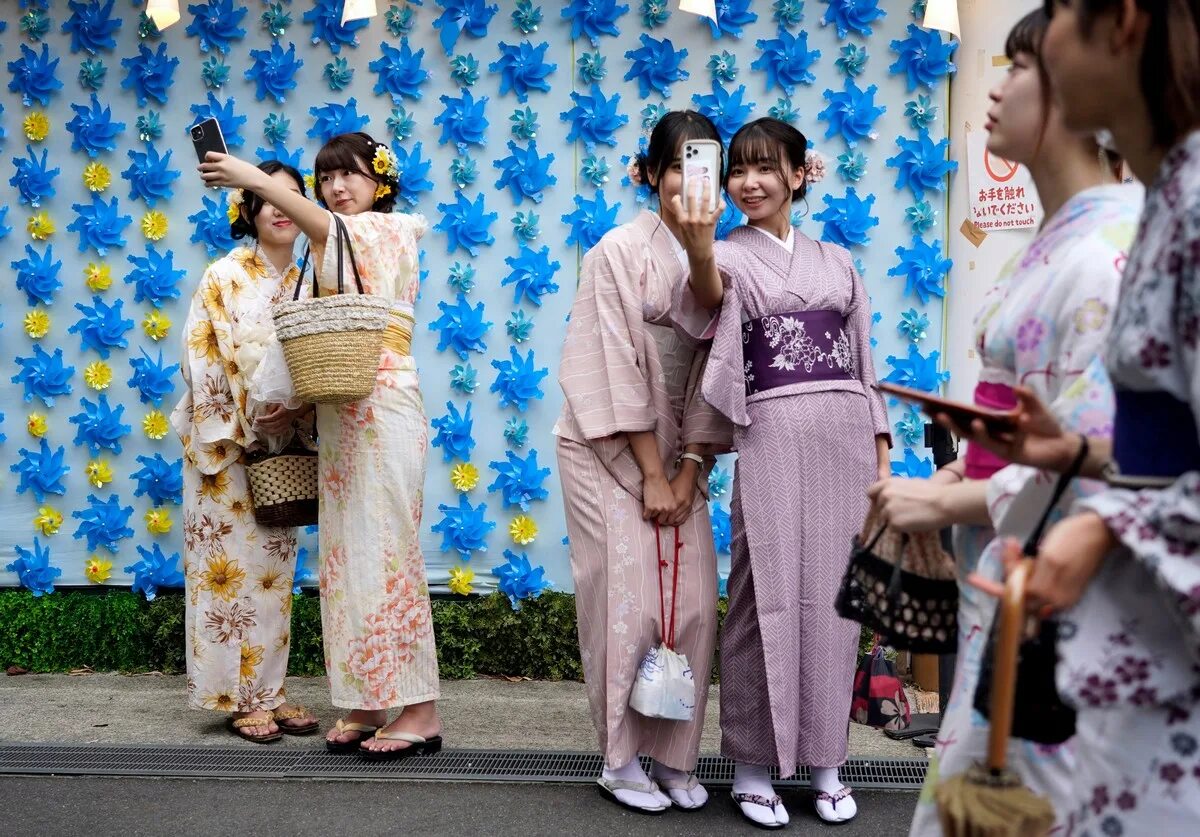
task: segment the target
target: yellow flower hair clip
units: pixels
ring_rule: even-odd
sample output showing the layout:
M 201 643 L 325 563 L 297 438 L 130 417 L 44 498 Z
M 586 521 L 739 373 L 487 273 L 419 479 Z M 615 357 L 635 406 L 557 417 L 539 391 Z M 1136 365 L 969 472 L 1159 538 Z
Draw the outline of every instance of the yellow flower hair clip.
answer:
M 244 192 L 241 188 L 232 193 L 227 209 L 227 216 L 228 220 L 231 225 L 237 222 L 241 214 L 241 211 L 245 198 Z
M 89 582 L 99 584 L 106 582 L 110 578 L 112 567 L 112 562 L 96 556 L 94 556 L 85 563 L 85 575 Z
M 25 315 L 23 323 L 25 332 L 29 338 L 36 340 L 45 336 L 49 329 L 50 325 L 50 318 L 48 312 L 41 308 L 36 308 Z
M 372 162 L 373 171 L 377 174 L 386 176 L 394 180 L 399 178 L 398 162 L 394 154 L 386 144 L 378 143 L 376 149 Z
M 49 133 L 50 129 L 50 123 L 46 114 L 41 111 L 32 111 L 23 119 L 23 130 L 28 140 L 35 143 L 39 143 L 45 140 Z
M 107 166 L 100 162 L 90 162 L 84 169 L 82 175 L 83 182 L 88 189 L 93 192 L 104 192 L 111 184 L 111 173 Z
M 388 185 L 381 183 L 377 185 L 374 194 L 374 200 L 378 200 L 391 194 L 392 190 Z
M 84 271 L 85 283 L 89 290 L 95 293 L 101 292 L 106 290 L 112 285 L 111 270 L 108 264 L 104 263 L 89 263 Z

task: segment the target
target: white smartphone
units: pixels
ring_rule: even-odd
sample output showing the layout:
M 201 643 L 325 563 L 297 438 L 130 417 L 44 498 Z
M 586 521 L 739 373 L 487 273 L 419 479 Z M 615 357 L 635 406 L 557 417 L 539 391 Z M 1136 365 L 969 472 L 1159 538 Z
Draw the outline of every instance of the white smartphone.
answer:
M 682 156 L 682 195 L 681 200 L 686 208 L 694 192 L 698 200 L 706 185 L 709 192 L 707 210 L 712 213 L 717 207 L 721 190 L 721 145 L 715 140 L 696 139 L 684 141 Z

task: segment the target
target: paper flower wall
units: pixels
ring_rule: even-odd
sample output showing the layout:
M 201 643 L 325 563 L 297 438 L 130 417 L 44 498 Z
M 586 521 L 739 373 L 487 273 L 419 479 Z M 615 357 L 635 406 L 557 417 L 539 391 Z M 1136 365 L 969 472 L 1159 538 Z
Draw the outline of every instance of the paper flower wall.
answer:
M 156 407 L 162 405 L 164 398 L 174 392 L 175 386 L 173 378 L 180 368 L 180 363 L 164 365 L 163 356 L 160 348 L 157 360 L 153 360 L 143 348 L 140 358 L 131 358 L 128 362 L 134 373 L 127 384 L 138 391 L 141 403 L 153 403 Z
M 911 404 L 906 406 L 903 416 L 895 425 L 896 437 L 903 444 L 910 447 L 924 443 L 924 430 L 926 422 L 924 416 L 918 408 Z
M 887 111 L 885 106 L 875 106 L 874 98 L 878 90 L 877 85 L 870 85 L 864 90 L 859 88 L 852 79 L 846 78 L 841 92 L 836 92 L 830 89 L 824 90 L 824 97 L 829 103 L 826 108 L 819 113 L 819 118 L 829 124 L 824 138 L 829 139 L 836 135 L 841 135 L 849 148 L 855 148 L 860 141 L 875 138 L 874 122 Z
M 96 404 L 85 398 L 79 400 L 83 411 L 70 417 L 69 422 L 78 426 L 74 442 L 75 446 L 86 445 L 92 455 L 98 455 L 101 449 L 107 449 L 118 455 L 122 450 L 120 439 L 131 432 L 132 426 L 120 423 L 124 410 L 124 405 L 118 405 L 114 410 L 109 403 L 106 395 L 101 394 Z
M 723 50 L 720 54 L 712 54 L 706 66 L 714 83 L 728 83 L 735 80 L 738 72 L 735 55 Z
M 886 17 L 886 12 L 878 7 L 878 0 L 825 0 L 827 7 L 821 25 L 835 25 L 839 39 L 844 39 L 852 32 L 865 38 L 873 34 L 872 22 Z
M 296 75 L 305 62 L 297 57 L 295 44 L 289 43 L 286 52 L 279 43 L 275 41 L 269 49 L 251 50 L 249 54 L 252 61 L 251 66 L 244 71 L 244 78 L 255 82 L 255 100 L 262 101 L 268 97 L 281 104 L 285 102 L 287 94 L 297 87 Z
M 159 200 L 170 200 L 174 193 L 170 184 L 181 176 L 180 172 L 170 168 L 170 162 L 173 151 L 169 150 L 162 157 L 152 145 L 144 152 L 131 149 L 127 152 L 131 165 L 121 173 L 130 185 L 129 199 L 134 200 L 140 198 L 150 207 L 154 207 Z
M 917 139 L 895 138 L 901 153 L 887 160 L 887 166 L 898 170 L 895 188 L 900 189 L 910 188 L 915 200 L 923 200 L 926 190 L 944 192 L 946 176 L 958 169 L 957 161 L 947 159 L 950 139 L 944 138 L 935 144 L 926 131 L 921 131 Z
M 491 461 L 488 466 L 497 472 L 496 480 L 487 488 L 489 492 L 499 490 L 505 507 L 516 506 L 527 512 L 532 501 L 547 499 L 548 491 L 542 487 L 545 480 L 551 473 L 550 468 L 538 468 L 538 451 L 532 448 L 524 460 L 511 451 L 505 451 L 505 461 Z
M 447 253 L 452 253 L 460 247 L 472 256 L 478 256 L 480 245 L 493 245 L 495 238 L 489 233 L 489 227 L 498 217 L 498 212 L 485 213 L 484 196 L 481 192 L 472 203 L 460 192 L 456 192 L 455 203 L 439 203 L 436 208 L 443 213 L 442 219 L 434 228 L 445 232 L 447 237 Z
M 83 51 L 93 55 L 100 51 L 111 50 L 116 47 L 115 34 L 122 24 L 121 19 L 112 19 L 114 0 L 88 0 L 84 3 L 79 0 L 68 0 L 68 7 L 72 13 L 62 25 L 62 31 L 71 34 L 71 49 L 73 53 Z
M 238 25 L 248 13 L 248 9 L 235 7 L 232 0 L 206 0 L 206 3 L 188 4 L 188 10 L 193 16 L 193 20 L 185 29 L 186 34 L 198 39 L 200 50 L 206 53 L 211 49 L 224 53 L 229 53 L 233 43 L 245 37 L 247 31 Z
M 710 499 L 718 499 L 726 494 L 730 487 L 732 481 L 731 474 L 718 466 L 714 466 L 709 475 L 708 484 L 708 490 Z
M 47 494 L 64 495 L 66 490 L 63 479 L 71 467 L 64 464 L 65 448 L 60 446 L 52 451 L 44 438 L 39 441 L 39 450 L 31 451 L 23 448 L 19 450 L 20 461 L 10 466 L 10 472 L 20 475 L 16 490 L 16 494 L 32 493 L 38 503 L 43 503 Z
M 851 185 L 843 198 L 836 198 L 828 194 L 821 195 L 827 209 L 813 215 L 814 220 L 823 222 L 824 226 L 821 239 L 833 242 L 847 248 L 863 246 L 869 243 L 868 231 L 879 224 L 879 218 L 870 214 L 876 198 L 872 193 L 865 198 L 859 198 L 856 189 Z
M 810 69 L 821 55 L 821 50 L 808 50 L 808 33 L 803 31 L 795 35 L 782 28 L 775 39 L 759 39 L 756 44 L 761 53 L 760 57 L 751 64 L 751 68 L 762 70 L 765 76 L 765 90 L 769 92 L 774 87 L 778 87 L 790 96 L 797 85 L 814 83 L 816 78 Z
M 168 503 L 178 505 L 182 503 L 183 482 L 182 477 L 182 458 L 169 463 L 161 454 L 155 453 L 153 457 L 137 456 L 137 462 L 143 466 L 129 476 L 138 484 L 133 494 L 138 497 L 147 496 L 156 508 Z
M 689 51 L 683 47 L 677 51 L 669 38 L 658 40 L 644 33 L 639 36 L 641 47 L 625 52 L 625 57 L 631 61 L 631 66 L 623 78 L 627 81 L 637 79 L 640 97 L 645 98 L 653 90 L 665 98 L 670 96 L 670 84 L 689 78 L 689 73 L 681 67 Z
M 431 527 L 431 531 L 442 534 L 441 552 L 457 551 L 464 560 L 469 560 L 473 552 L 487 552 L 487 536 L 495 527 L 497 523 L 485 519 L 487 508 L 486 502 L 473 507 L 466 494 L 460 494 L 456 506 L 442 504 L 438 507 L 443 516 L 440 522 Z
M 616 37 L 620 32 L 616 20 L 629 11 L 629 6 L 617 4 L 616 0 L 572 0 L 561 10 L 561 17 L 571 21 L 571 40 L 586 37 L 594 48 L 598 45 L 600 37 L 606 35 Z
M 450 575 L 448 585 L 451 592 L 457 595 L 470 595 L 473 591 L 472 583 L 474 579 L 474 572 L 469 568 L 456 566 L 450 568 L 449 573 Z
M 526 553 L 516 554 L 507 549 L 503 552 L 507 562 L 495 567 L 490 572 L 499 579 L 498 585 L 499 591 L 508 598 L 513 609 L 520 610 L 522 600 L 536 598 L 552 585 L 544 578 L 544 567 L 532 567 Z
M 63 262 L 53 260 L 53 245 L 47 245 L 44 253 L 39 254 L 32 246 L 27 244 L 24 249 L 26 258 L 9 263 L 16 272 L 15 284 L 17 289 L 24 292 L 29 305 L 43 304 L 48 305 L 53 303 L 55 292 L 63 286 L 58 277 Z
M 557 182 L 557 177 L 549 173 L 549 168 L 555 158 L 553 153 L 540 157 L 535 143 L 531 141 L 528 148 L 523 149 L 511 140 L 506 143 L 510 152 L 508 156 L 494 161 L 493 166 L 501 172 L 500 179 L 494 184 L 497 189 L 508 188 L 515 205 L 520 205 L 525 198 L 528 198 L 539 204 L 543 198 L 542 191 Z
M 938 119 L 938 108 L 933 105 L 930 97 L 920 93 L 914 100 L 906 102 L 905 115 L 913 129 L 918 131 L 927 130 L 931 124 Z
M 73 137 L 72 150 L 86 152 L 89 157 L 94 158 L 103 152 L 114 150 L 116 137 L 125 130 L 125 123 L 113 121 L 110 107 L 102 107 L 94 92 L 90 96 L 90 104 L 86 106 L 72 103 L 70 106 L 75 115 L 66 125 Z
M 757 20 L 757 14 L 749 11 L 751 0 L 717 0 L 715 8 L 718 17 L 715 21 L 710 18 L 702 18 L 700 22 L 709 26 L 713 38 L 719 39 L 725 35 L 741 39 L 744 27 L 751 25 Z
M 571 213 L 562 216 L 561 220 L 571 227 L 567 240 L 568 244 L 578 243 L 585 251 L 596 245 L 603 235 L 616 226 L 616 217 L 620 207 L 620 202 L 608 207 L 603 190 L 597 190 L 595 200 L 589 200 L 579 195 L 574 198 L 576 209 Z
M 906 339 L 914 343 L 919 343 L 927 337 L 930 321 L 927 315 L 911 308 L 901 314 L 901 318 L 897 326 L 898 332 Z M 935 242 L 935 248 L 939 242 Z
M 427 177 L 431 170 L 432 162 L 422 158 L 423 146 L 421 142 L 416 142 L 410 151 L 398 145 L 393 146 L 397 161 L 398 177 L 398 196 L 412 207 L 417 205 L 421 193 L 433 190 L 434 185 Z
M 230 226 L 228 218 L 228 198 L 225 192 L 221 192 L 219 201 L 207 195 L 202 196 L 202 209 L 186 218 L 196 226 L 190 239 L 191 243 L 199 243 L 203 245 L 210 259 L 215 259 L 232 249 L 236 244 L 230 233 Z
M 394 102 L 398 103 L 405 98 L 416 100 L 421 99 L 421 86 L 429 80 L 429 72 L 422 67 L 425 50 L 421 49 L 414 53 L 406 39 L 402 39 L 399 48 L 384 42 L 380 44 L 381 57 L 369 63 L 368 68 L 379 76 L 373 90 L 377 94 L 391 96 Z
M 558 292 L 559 286 L 552 281 L 560 266 L 559 261 L 550 261 L 548 246 L 536 251 L 522 245 L 517 257 L 506 257 L 505 262 L 513 271 L 501 281 L 501 286 L 514 285 L 513 303 L 518 304 L 523 297 L 536 306 L 540 307 L 542 303 L 541 296 Z
M 514 406 L 521 412 L 527 410 L 529 400 L 544 398 L 544 393 L 539 386 L 540 381 L 548 375 L 548 368 L 534 369 L 534 353 L 531 349 L 523 360 L 514 347 L 510 347 L 510 360 L 494 360 L 490 363 L 497 371 L 497 377 L 488 391 L 498 393 L 500 406 Z
M 18 189 L 18 202 L 37 208 L 41 206 L 41 201 L 54 196 L 53 180 L 61 172 L 58 167 L 48 168 L 48 150 L 43 148 L 40 159 L 35 153 L 31 145 L 26 145 L 27 158 L 13 157 L 14 173 L 8 183 Z
M 910 92 L 921 86 L 932 89 L 939 79 L 955 72 L 956 68 L 951 60 L 959 41 L 952 39 L 944 43 L 940 31 L 923 29 L 910 23 L 907 27 L 908 38 L 891 40 L 891 49 L 897 53 L 897 59 L 889 68 L 889 73 L 906 75 L 907 88 Z
M 933 351 L 927 356 L 923 356 L 915 344 L 909 344 L 907 358 L 887 357 L 886 362 L 894 369 L 883 380 L 928 392 L 936 392 L 945 381 L 949 379 L 951 373 L 938 370 L 939 352 Z
M 166 43 L 160 43 L 155 51 L 143 44 L 138 45 L 138 55 L 121 59 L 121 65 L 126 69 L 126 75 L 121 84 L 121 88 L 133 90 L 139 106 L 145 106 L 151 99 L 161 105 L 166 104 L 169 90 L 172 84 L 174 72 L 179 63 L 179 59 L 168 55 Z
M 440 447 L 443 451 L 443 461 L 448 462 L 456 459 L 464 461 L 470 461 L 470 453 L 476 444 L 472 435 L 473 423 L 471 415 L 472 403 L 468 401 L 465 412 L 460 414 L 453 402 L 447 402 L 447 415 L 430 421 L 436 433 L 431 443 L 433 447 Z
M 711 507 L 711 527 L 716 551 L 720 554 L 729 554 L 732 537 L 730 514 L 721 505 L 713 503 Z
M 566 141 L 571 142 L 578 140 L 583 142 L 586 150 L 591 153 L 597 144 L 616 147 L 615 131 L 628 122 L 629 117 L 619 112 L 620 93 L 606 99 L 598 84 L 592 84 L 589 93 L 571 92 L 570 97 L 575 106 L 560 113 L 560 120 L 570 123 L 570 130 Z
M 519 449 L 523 448 L 528 439 L 529 425 L 524 419 L 516 418 L 509 418 L 504 427 L 503 435 L 508 444 L 513 447 Z
M 501 41 L 499 45 L 501 58 L 489 65 L 489 72 L 501 74 L 499 91 L 502 96 L 511 91 L 515 94 L 519 102 L 525 103 L 531 90 L 546 92 L 550 90 L 550 85 L 546 78 L 557 69 L 557 65 L 544 61 L 550 43 L 544 41 L 535 47 L 526 40 L 517 45 L 509 45 Z
M 156 249 L 153 244 L 147 244 L 146 257 L 128 256 L 127 260 L 133 265 L 133 269 L 126 275 L 125 282 L 135 286 L 135 302 L 148 302 L 156 308 L 161 308 L 164 303 L 170 300 L 179 298 L 181 294 L 178 285 L 185 275 L 185 270 L 174 270 L 173 251 L 168 250 L 161 254 Z
M 350 21 L 343 25 L 341 21 L 343 0 L 313 0 L 315 6 L 302 16 L 303 22 L 311 24 L 313 28 L 311 42 L 315 45 L 324 43 L 333 55 L 338 55 L 343 47 L 355 48 L 359 45 L 356 33 L 369 25 L 369 19 L 358 19 Z
M 124 567 L 123 571 L 128 574 L 132 574 L 134 579 L 131 588 L 133 592 L 142 592 L 149 602 L 155 598 L 159 588 L 179 588 L 184 586 L 184 577 L 176 565 L 179 559 L 178 553 L 173 553 L 169 556 L 165 555 L 157 542 L 149 550 L 137 545 L 137 551 L 142 558 L 134 564 Z
M 463 90 L 461 96 L 455 97 L 444 95 L 438 98 L 444 106 L 443 111 L 433 119 L 433 124 L 442 126 L 439 144 L 453 143 L 462 155 L 470 145 L 483 146 L 486 140 L 486 130 L 489 124 L 484 114 L 489 97 L 483 96 L 477 102 L 469 90 Z
M 724 143 L 728 143 L 739 128 L 745 123 L 755 107 L 755 103 L 751 102 L 747 103 L 743 102 L 746 91 L 745 85 L 740 85 L 732 94 L 714 82 L 711 94 L 693 94 L 692 100 L 696 110 L 709 118 L 714 124 Z
M 33 550 L 31 551 L 19 545 L 14 546 L 17 558 L 5 567 L 6 571 L 16 574 L 21 585 L 30 591 L 36 598 L 54 591 L 53 581 L 61 575 L 61 569 L 50 565 L 50 553 L 48 547 L 42 547 L 39 539 L 35 537 Z
M 895 251 L 902 261 L 887 272 L 889 276 L 904 276 L 906 281 L 904 292 L 905 296 L 917 295 L 922 304 L 927 304 L 932 296 L 942 297 L 946 294 L 943 283 L 953 261 L 944 257 L 941 241 L 936 241 L 931 245 L 914 235 L 910 247 L 899 247 Z
M 917 457 L 911 447 L 905 447 L 903 460 L 891 460 L 891 472 L 893 476 L 900 477 L 924 479 L 932 476 L 934 470 L 933 461 L 929 457 L 921 458 Z
M 232 149 L 239 148 L 244 144 L 244 139 L 240 133 L 241 126 L 245 124 L 249 117 L 237 115 L 234 109 L 235 102 L 232 97 L 227 98 L 223 104 L 212 92 L 208 92 L 206 103 L 190 105 L 190 110 L 193 115 L 192 125 L 209 118 L 215 118 L 219 124 L 222 135 L 228 148 Z
M 430 324 L 429 329 L 441 332 L 436 350 L 441 351 L 450 348 L 457 353 L 462 360 L 466 360 L 470 351 L 481 353 L 485 352 L 487 347 L 484 338 L 493 323 L 483 320 L 484 304 L 480 303 L 472 307 L 461 292 L 453 305 L 445 302 L 437 303 L 442 316 Z
M 125 335 L 134 325 L 133 320 L 122 318 L 123 300 L 117 298 L 111 306 L 98 296 L 93 296 L 91 307 L 77 302 L 74 307 L 81 313 L 80 319 L 68 329 L 68 333 L 79 334 L 81 351 L 94 350 L 104 359 L 108 359 L 112 348 L 128 348 L 128 341 Z
M 438 5 L 443 8 L 443 12 L 432 24 L 435 29 L 440 30 L 440 42 L 446 54 L 451 56 L 460 35 L 465 32 L 476 39 L 486 36 L 489 23 L 500 7 L 496 5 L 489 6 L 484 0 L 438 0 Z
M 71 394 L 72 390 L 70 379 L 74 372 L 74 366 L 64 366 L 62 348 L 56 348 L 53 355 L 47 354 L 40 345 L 34 344 L 32 358 L 15 357 L 15 361 L 20 368 L 19 372 L 11 378 L 12 382 L 22 384 L 24 388 L 24 401 L 31 402 L 34 397 L 38 397 L 46 407 L 53 407 L 55 397 Z
M 112 494 L 106 501 L 102 501 L 94 495 L 88 495 L 88 508 L 73 512 L 72 517 L 81 521 L 74 534 L 74 539 L 86 539 L 87 549 L 93 551 L 102 548 L 115 555 L 119 549 L 119 541 L 134 536 L 134 530 L 126 526 L 133 512 L 132 506 L 121 507 L 117 494 Z
M 23 105 L 30 107 L 36 102 L 43 107 L 48 106 L 52 96 L 63 87 L 63 83 L 55 77 L 60 58 L 50 56 L 48 44 L 42 44 L 40 54 L 22 43 L 20 46 L 21 58 L 7 63 L 7 67 L 12 76 L 8 86 L 8 90 L 21 94 Z
M 576 62 L 578 79 L 583 84 L 589 86 L 593 83 L 601 81 L 608 76 L 607 61 L 606 57 L 599 52 L 584 52 Z

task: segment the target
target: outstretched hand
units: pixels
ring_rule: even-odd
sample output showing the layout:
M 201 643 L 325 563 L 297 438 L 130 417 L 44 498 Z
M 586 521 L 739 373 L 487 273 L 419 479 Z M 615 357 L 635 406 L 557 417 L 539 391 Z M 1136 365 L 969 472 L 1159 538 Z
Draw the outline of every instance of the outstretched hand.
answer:
M 977 444 L 1010 462 L 1058 472 L 1067 470 L 1079 449 L 1079 441 L 1076 435 L 1066 433 L 1054 416 L 1031 389 L 1019 385 L 1013 389 L 1019 403 L 1016 409 L 1016 430 L 991 432 L 982 420 L 974 418 L 969 427 L 960 426 L 944 413 L 935 414 L 934 418 L 942 426 L 973 444 Z
M 197 168 L 203 181 L 209 187 L 243 188 L 253 190 L 260 178 L 265 176 L 262 171 L 252 164 L 232 155 L 213 151 L 208 151 L 204 162 L 200 163 Z
M 679 227 L 681 243 L 689 255 L 706 256 L 711 253 L 717 225 L 725 209 L 723 200 L 718 200 L 715 209 L 710 212 L 707 207 L 711 197 L 711 187 L 706 183 L 693 185 L 690 195 L 678 194 L 671 198 L 672 209 Z

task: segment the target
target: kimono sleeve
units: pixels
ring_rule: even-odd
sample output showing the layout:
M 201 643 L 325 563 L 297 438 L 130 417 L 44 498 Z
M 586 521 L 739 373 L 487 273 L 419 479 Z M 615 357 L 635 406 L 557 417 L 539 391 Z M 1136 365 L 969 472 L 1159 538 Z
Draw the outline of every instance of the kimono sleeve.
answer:
M 357 267 L 366 292 L 392 298 L 405 298 L 411 301 L 415 294 L 418 265 L 418 250 L 416 244 L 429 228 L 425 216 L 400 213 L 365 212 L 351 216 L 329 214 L 329 229 L 320 271 L 320 286 L 324 293 L 337 292 L 337 230 L 335 218 L 340 218 L 347 228 L 353 255 L 353 263 L 348 253 L 343 255 L 343 286 L 347 293 L 355 292 L 353 267 Z
M 710 455 L 727 452 L 732 449 L 732 423 L 702 397 L 702 383 L 709 357 L 708 348 L 695 351 L 688 379 L 682 423 L 681 446 L 702 445 L 707 446 L 706 453 Z
M 872 318 L 870 301 L 861 278 L 851 263 L 849 253 L 839 247 L 838 256 L 842 261 L 852 287 L 852 294 L 849 308 L 846 316 L 854 366 L 867 399 L 874 435 L 887 437 L 889 448 L 892 444 L 888 414 L 882 395 L 879 390 L 870 341 Z
M 643 362 L 644 348 L 643 316 L 640 303 L 640 267 L 633 253 L 611 243 L 603 241 L 583 259 L 581 281 L 571 312 L 560 363 L 559 382 L 570 410 L 585 438 L 591 441 L 619 433 L 650 431 L 656 428 L 657 416 Z

